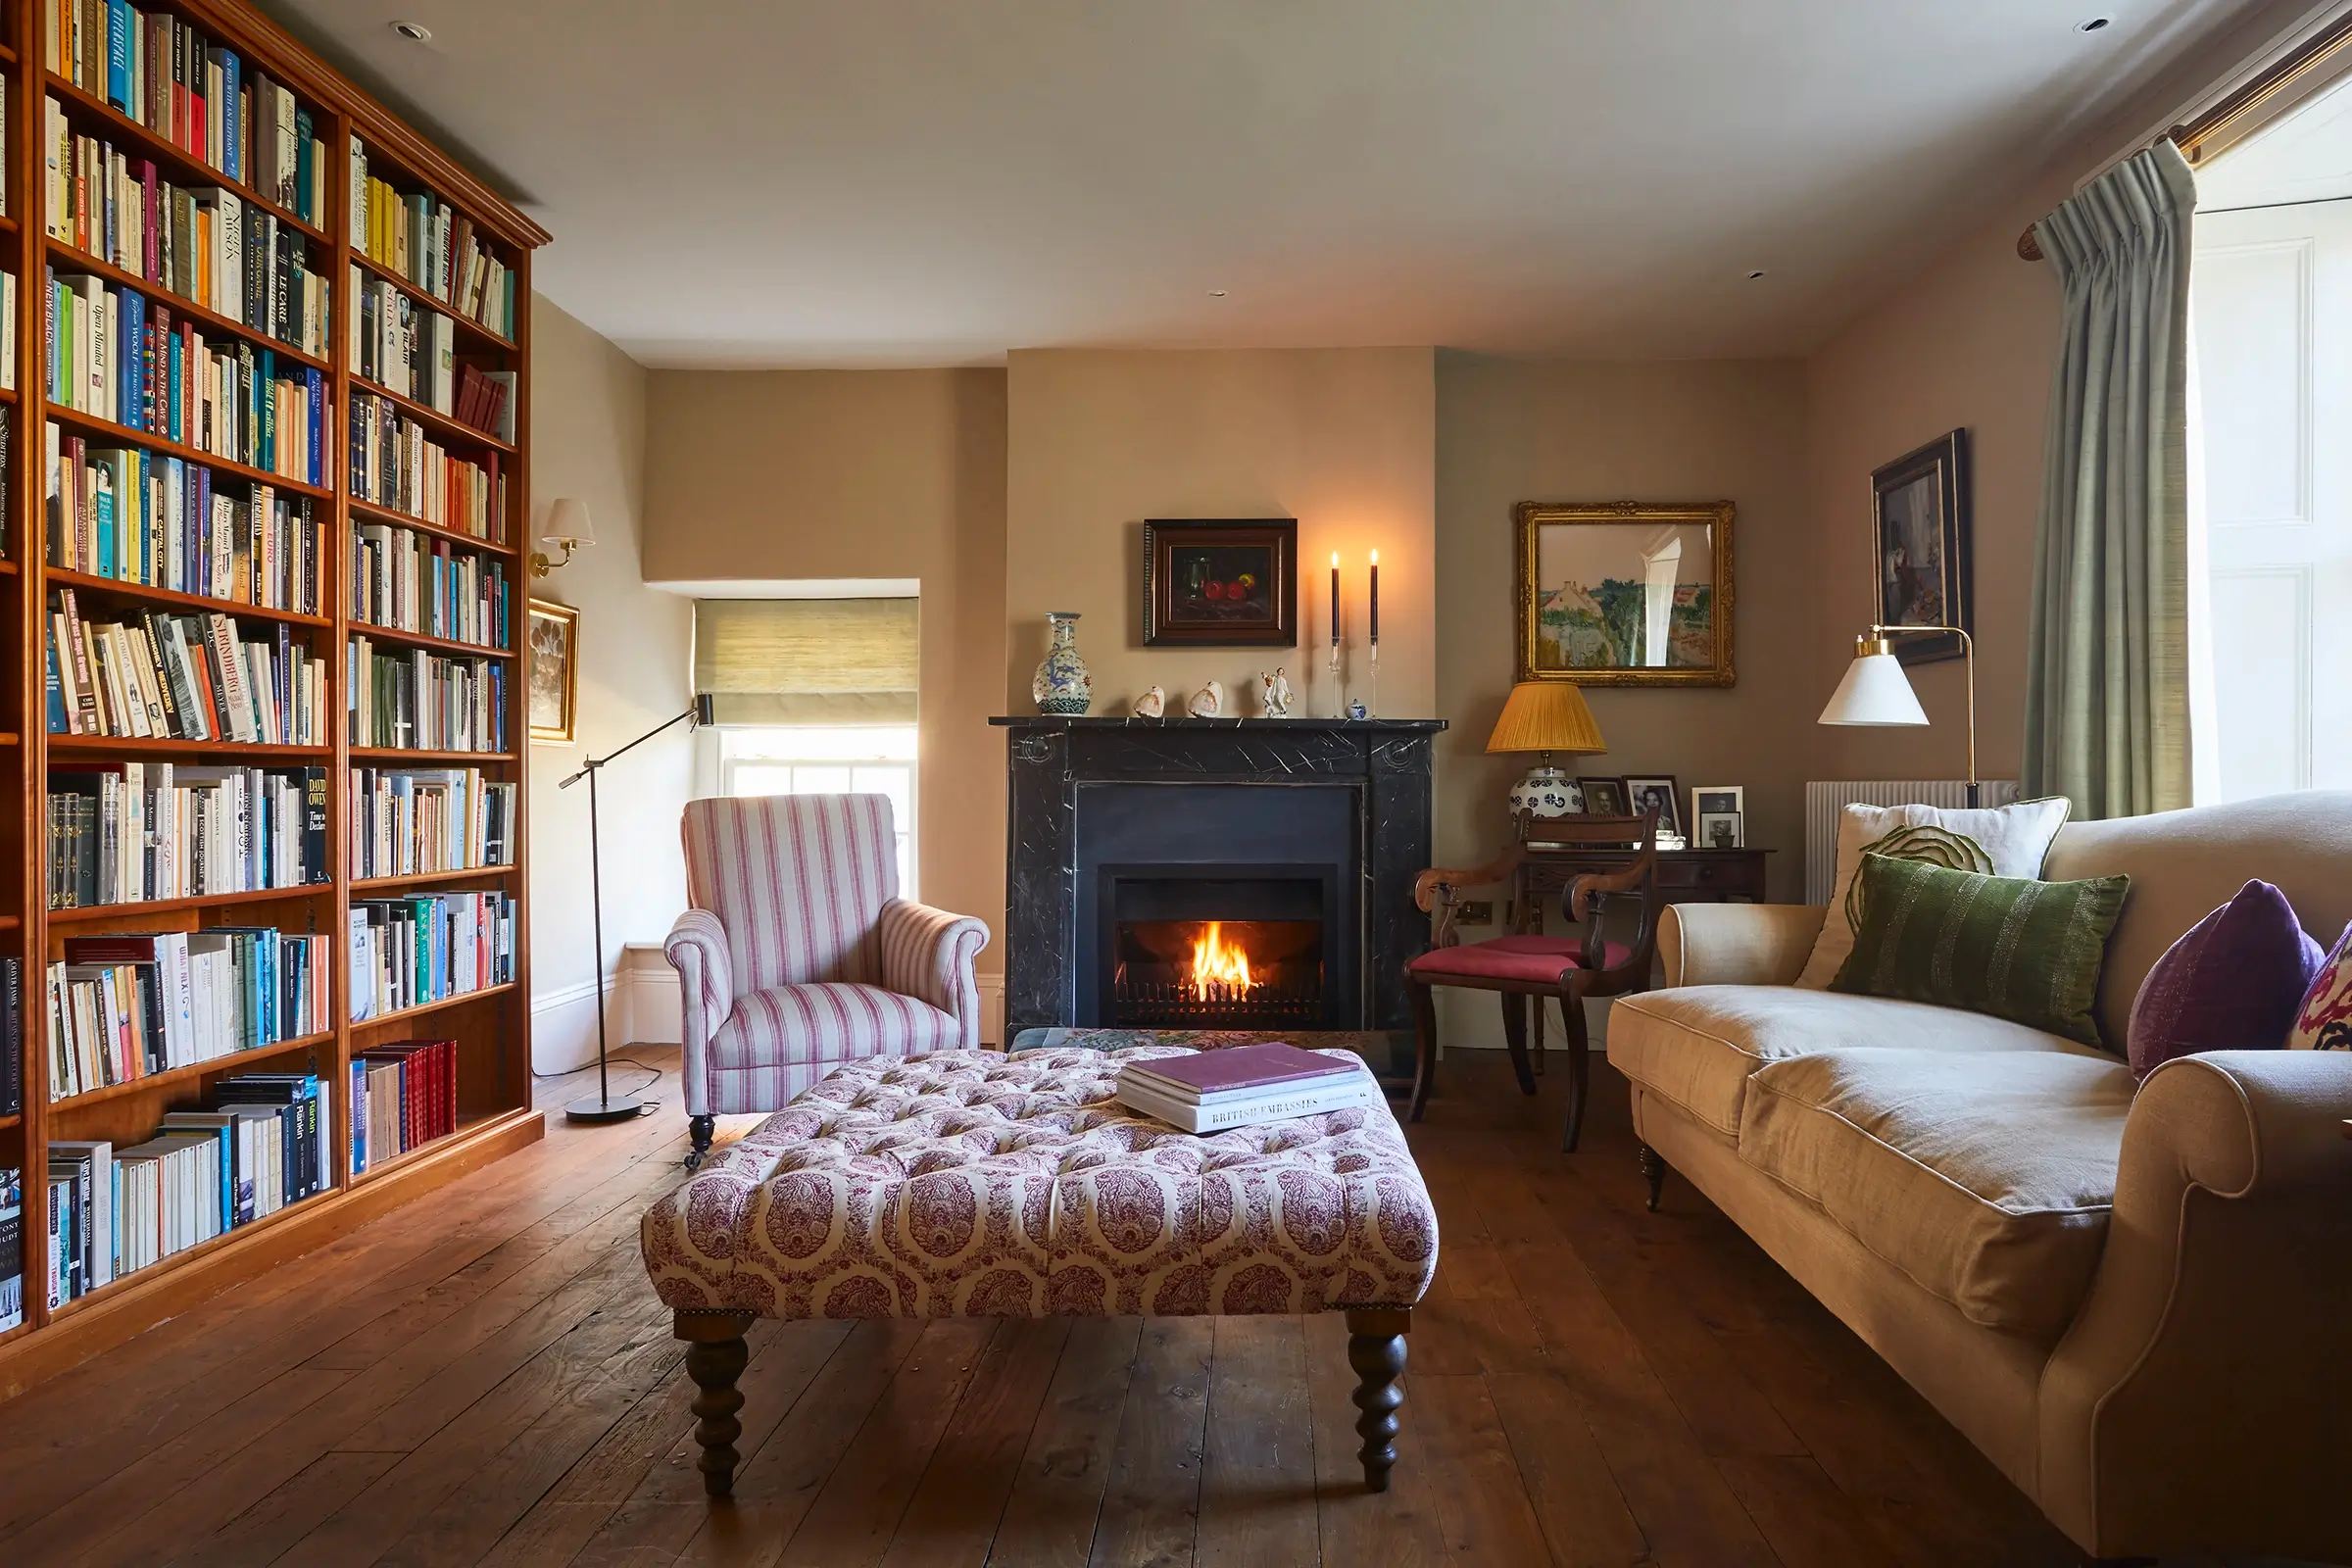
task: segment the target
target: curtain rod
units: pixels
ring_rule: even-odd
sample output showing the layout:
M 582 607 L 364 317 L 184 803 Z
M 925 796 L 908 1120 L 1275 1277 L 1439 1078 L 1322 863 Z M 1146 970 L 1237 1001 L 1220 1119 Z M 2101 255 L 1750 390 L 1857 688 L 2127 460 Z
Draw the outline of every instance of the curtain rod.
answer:
M 2315 73 L 2352 43 L 2352 11 L 2317 31 L 2198 115 L 2173 125 L 2158 141 L 2171 139 L 2192 167 L 2200 162 L 2206 148 Z M 2044 259 L 2033 224 L 2020 234 L 2015 248 L 2021 260 L 2032 262 Z

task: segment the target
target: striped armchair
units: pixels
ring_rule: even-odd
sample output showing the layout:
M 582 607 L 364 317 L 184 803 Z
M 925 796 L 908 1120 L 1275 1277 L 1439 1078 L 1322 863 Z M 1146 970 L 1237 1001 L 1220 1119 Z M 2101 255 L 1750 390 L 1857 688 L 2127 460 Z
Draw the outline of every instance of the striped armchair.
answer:
M 686 1164 L 698 1167 L 711 1143 L 714 1114 L 775 1111 L 842 1061 L 979 1046 L 981 1024 L 973 962 L 988 939 L 984 922 L 940 911 L 897 898 L 897 866 L 890 801 L 876 794 L 696 800 L 686 808 L 682 828 L 692 906 L 679 917 L 665 943 L 665 956 L 680 975 L 683 1006 L 684 1085 L 693 1147 Z

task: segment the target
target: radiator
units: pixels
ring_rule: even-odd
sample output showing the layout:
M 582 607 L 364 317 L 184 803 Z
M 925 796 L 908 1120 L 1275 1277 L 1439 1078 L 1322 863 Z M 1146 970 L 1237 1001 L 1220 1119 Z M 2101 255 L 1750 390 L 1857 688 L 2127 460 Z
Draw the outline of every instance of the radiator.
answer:
M 1968 806 L 1966 781 L 1930 780 L 1926 781 L 1808 781 L 1805 799 L 1805 848 L 1806 901 L 1812 905 L 1827 905 L 1835 883 L 1838 831 L 1842 808 L 1850 803 L 1876 806 L 1920 805 L 1955 809 Z M 2019 786 L 2015 780 L 1985 780 L 1981 785 L 1982 804 L 1989 808 L 2017 801 Z

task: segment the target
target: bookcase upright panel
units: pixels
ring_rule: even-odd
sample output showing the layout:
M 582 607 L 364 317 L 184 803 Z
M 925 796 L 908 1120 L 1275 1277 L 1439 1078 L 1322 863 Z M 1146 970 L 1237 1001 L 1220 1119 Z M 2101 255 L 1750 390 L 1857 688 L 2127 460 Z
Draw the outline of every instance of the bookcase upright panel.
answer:
M 0 268 L 14 278 L 14 387 L 1 387 L 0 786 L 0 956 L 22 966 L 21 1110 L 0 1105 L 0 1170 L 18 1170 L 23 1325 L 0 1331 L 0 1397 L 542 1134 L 529 1076 L 526 681 L 530 254 L 546 233 L 242 1 L 0 0 L 5 182 Z M 259 1168 L 282 1189 L 279 1207 L 241 1209 L 233 1179 L 210 1233 L 148 1234 L 150 1187 L 216 1155 L 236 1178 Z M 53 1236 L 52 1183 L 69 1223 L 103 1209 L 75 1178 L 117 1153 L 111 1283 L 95 1248 Z M 246 1105 L 273 1075 L 318 1079 L 326 1116 L 313 1134 L 299 1086 L 293 1105 Z M 51 1303 L 51 1266 L 72 1254 L 83 1268 L 78 1293 Z M 508 938 L 470 944 L 474 914 L 502 909 Z

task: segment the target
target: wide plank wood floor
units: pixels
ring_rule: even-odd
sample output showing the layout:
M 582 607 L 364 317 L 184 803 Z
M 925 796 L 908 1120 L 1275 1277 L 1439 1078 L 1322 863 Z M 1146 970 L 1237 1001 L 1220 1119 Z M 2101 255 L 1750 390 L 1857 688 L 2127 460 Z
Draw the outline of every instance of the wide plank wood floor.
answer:
M 1364 1494 L 1339 1318 L 758 1325 L 743 1385 L 744 1461 L 732 1506 L 708 1506 L 695 1466 L 682 1353 L 637 1264 L 636 1215 L 680 1177 L 684 1120 L 672 1069 L 660 1115 L 613 1128 L 569 1129 L 556 1116 L 547 1141 L 233 1291 L 23 1396 L 0 1417 L 0 1562 L 31 1564 L 669 1564 L 1336 1565 L 2073 1565 L 2067 1543 L 1942 1420 L 1690 1188 L 1671 1185 L 1663 1213 L 1644 1213 L 1620 1080 L 1601 1066 L 1584 1152 L 1556 1152 L 1561 1074 L 1527 1102 L 1497 1060 L 1456 1056 L 1413 1143 L 1440 1204 L 1444 1257 L 1436 1290 L 1416 1317 L 1394 1490 Z M 543 1086 L 550 1106 L 579 1092 L 577 1079 Z

